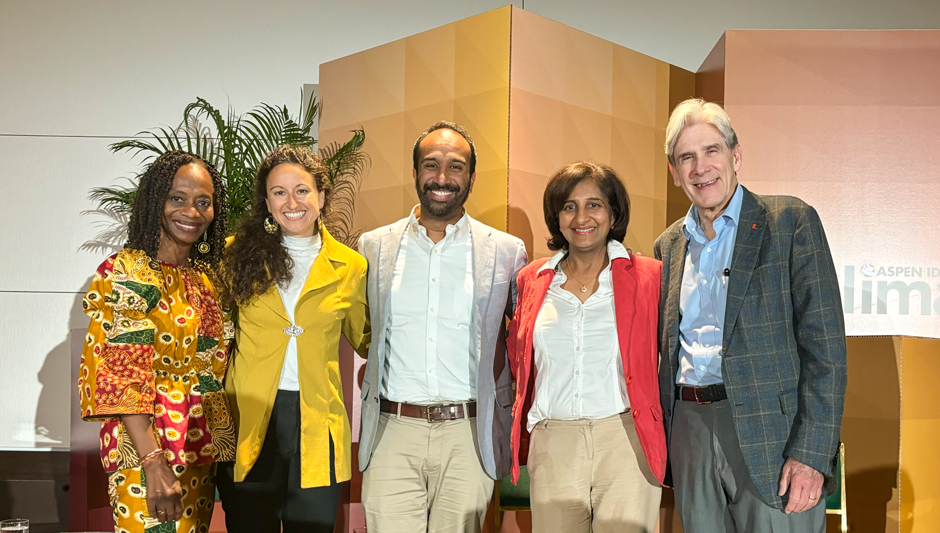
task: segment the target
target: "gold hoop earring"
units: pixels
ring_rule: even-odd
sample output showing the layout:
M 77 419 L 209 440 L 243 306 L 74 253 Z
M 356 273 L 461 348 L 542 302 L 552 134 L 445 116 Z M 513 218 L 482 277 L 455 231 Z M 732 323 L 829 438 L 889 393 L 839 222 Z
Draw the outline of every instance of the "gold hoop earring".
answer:
M 263 223 L 265 231 L 269 234 L 273 235 L 277 233 L 279 227 L 276 222 L 274 222 L 273 218 L 269 216 L 265 219 Z

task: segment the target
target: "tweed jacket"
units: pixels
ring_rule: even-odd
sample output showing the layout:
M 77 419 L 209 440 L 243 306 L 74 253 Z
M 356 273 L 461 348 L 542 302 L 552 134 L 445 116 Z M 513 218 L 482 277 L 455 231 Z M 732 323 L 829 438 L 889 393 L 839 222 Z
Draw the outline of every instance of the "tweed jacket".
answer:
M 513 400 L 512 381 L 505 348 L 505 321 L 511 316 L 516 300 L 516 274 L 528 262 L 524 246 L 520 239 L 486 226 L 467 215 L 471 234 L 474 289 L 471 330 L 473 356 L 478 363 L 477 382 L 477 436 L 483 469 L 495 480 L 508 473 L 510 465 L 511 408 Z M 359 456 L 360 469 L 365 470 L 371 460 L 379 418 L 381 374 L 384 370 L 387 326 L 393 272 L 403 234 L 407 227 L 408 217 L 394 223 L 363 234 L 359 243 L 360 252 L 368 261 L 368 299 L 370 306 L 373 334 L 361 390 L 362 398 Z
M 631 254 L 630 258 L 615 258 L 611 263 L 616 321 L 616 330 L 609 333 L 617 335 L 624 372 L 624 378 L 634 423 L 645 458 L 658 481 L 663 482 L 666 465 L 666 448 L 657 371 L 658 363 L 657 329 L 661 263 L 651 258 Z M 539 270 L 550 258 L 544 258 L 533 262 L 522 270 L 518 275 L 519 300 L 509 331 L 508 347 L 510 363 L 516 383 L 516 391 L 513 413 L 512 444 L 513 460 L 511 472 L 513 484 L 517 482 L 521 471 L 519 464 L 525 464 L 527 457 L 527 446 L 523 447 L 523 436 L 527 441 L 526 420 L 534 397 L 534 337 L 535 323 L 555 273 L 553 269 Z
M 344 335 L 356 352 L 366 353 L 371 336 L 366 301 L 366 263 L 360 255 L 337 241 L 321 225 L 322 249 L 312 263 L 294 311 L 295 323 L 305 331 L 297 337 L 298 374 L 300 387 L 301 488 L 330 485 L 330 436 L 334 444 L 334 468 L 336 482 L 342 482 L 351 479 L 351 430 L 344 401 L 338 355 L 340 335 Z M 236 346 L 227 375 L 225 388 L 236 416 L 238 431 L 235 465 L 235 481 L 241 482 L 254 465 L 261 451 L 274 404 L 289 338 L 283 331 L 291 324 L 276 285 L 237 310 Z
M 831 486 L 839 440 L 847 378 L 844 321 L 837 277 L 821 221 L 814 209 L 795 197 L 754 195 L 745 188 L 730 270 L 723 336 L 721 367 L 738 439 L 750 475 L 765 502 L 776 508 L 784 507 L 784 500 L 777 495 L 782 466 L 789 457 L 820 471 Z M 668 444 L 670 440 L 679 349 L 679 299 L 688 240 L 682 232 L 682 218 L 660 235 L 654 246 L 655 256 L 663 261 L 661 292 L 660 347 L 661 351 L 660 384 Z

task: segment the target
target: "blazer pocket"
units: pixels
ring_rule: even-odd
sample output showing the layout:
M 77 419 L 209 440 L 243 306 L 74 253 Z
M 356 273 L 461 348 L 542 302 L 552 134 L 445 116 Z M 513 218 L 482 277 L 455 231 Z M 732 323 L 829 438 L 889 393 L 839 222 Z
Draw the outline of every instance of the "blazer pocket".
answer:
M 798 399 L 797 396 L 797 389 L 791 389 L 780 393 L 779 393 L 778 397 L 782 414 L 792 418 L 796 415 Z
M 512 382 L 499 388 L 495 389 L 495 397 L 497 405 L 501 408 L 507 408 L 512 406 L 514 398 L 512 387 Z

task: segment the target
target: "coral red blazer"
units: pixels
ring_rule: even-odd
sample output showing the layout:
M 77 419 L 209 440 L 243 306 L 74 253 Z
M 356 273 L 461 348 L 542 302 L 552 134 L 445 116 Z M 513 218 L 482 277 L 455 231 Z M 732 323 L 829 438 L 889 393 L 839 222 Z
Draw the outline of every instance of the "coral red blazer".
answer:
M 662 262 L 654 259 L 631 254 L 630 259 L 622 258 L 614 259 L 611 264 L 617 329 L 627 391 L 634 422 L 643 451 L 653 474 L 662 484 L 666 466 L 666 447 L 658 375 L 658 354 L 657 335 Z M 509 360 L 516 385 L 511 437 L 512 455 L 511 480 L 516 483 L 520 474 L 520 464 L 525 464 L 528 452 L 528 432 L 525 428 L 527 415 L 532 405 L 535 374 L 533 340 L 534 324 L 554 275 L 551 269 L 538 271 L 549 259 L 535 260 L 518 273 L 518 300 L 507 338 Z

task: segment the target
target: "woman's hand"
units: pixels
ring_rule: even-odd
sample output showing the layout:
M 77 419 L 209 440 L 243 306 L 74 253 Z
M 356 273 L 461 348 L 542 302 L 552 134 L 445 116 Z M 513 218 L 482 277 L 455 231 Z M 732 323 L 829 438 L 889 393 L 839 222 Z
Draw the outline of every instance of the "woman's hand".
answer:
M 141 467 L 142 474 L 146 476 L 146 498 L 149 516 L 161 522 L 168 522 L 180 519 L 182 514 L 182 488 L 171 468 L 163 455 L 159 454 L 142 462 Z M 125 427 L 140 458 L 146 458 L 149 453 L 161 448 L 154 434 L 150 415 L 144 414 L 135 414 L 131 415 L 121 415 L 121 420 Z
M 146 499 L 149 516 L 156 519 L 160 522 L 168 522 L 182 519 L 183 510 L 182 501 L 182 489 L 179 481 L 170 467 L 162 456 L 158 456 L 143 463 L 143 471 L 146 477 Z

